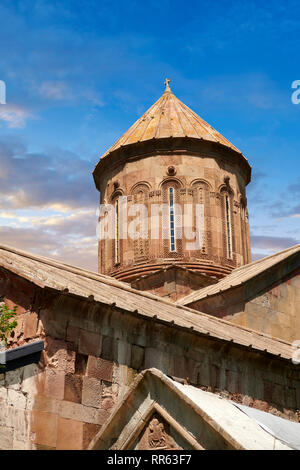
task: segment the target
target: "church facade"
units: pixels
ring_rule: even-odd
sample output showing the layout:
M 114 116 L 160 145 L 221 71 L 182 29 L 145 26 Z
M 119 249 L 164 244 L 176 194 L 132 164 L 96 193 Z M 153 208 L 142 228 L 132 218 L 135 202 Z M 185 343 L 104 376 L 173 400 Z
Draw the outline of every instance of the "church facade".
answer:
M 93 173 L 96 186 L 100 193 L 100 219 L 113 215 L 112 237 L 99 236 L 99 272 L 95 273 L 6 246 L 0 246 L 0 297 L 10 307 L 17 306 L 18 326 L 11 336 L 0 368 L 0 449 L 263 449 L 296 448 L 300 443 L 292 437 L 300 428 L 300 371 L 297 342 L 300 337 L 300 244 L 251 264 L 246 188 L 251 176 L 250 164 L 238 149 L 175 97 L 166 79 L 166 89 L 161 97 L 101 158 Z M 267 433 L 257 422 L 268 422 L 274 434 Z M 288 440 L 276 431 L 281 425 L 287 429 Z M 129 227 L 134 227 L 134 236 L 128 236 Z

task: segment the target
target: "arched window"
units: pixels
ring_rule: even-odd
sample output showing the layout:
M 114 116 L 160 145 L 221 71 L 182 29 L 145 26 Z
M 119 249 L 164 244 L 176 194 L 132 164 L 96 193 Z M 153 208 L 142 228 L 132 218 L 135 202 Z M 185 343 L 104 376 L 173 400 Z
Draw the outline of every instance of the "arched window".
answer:
M 232 211 L 233 199 L 233 193 L 231 189 L 228 184 L 228 186 L 222 188 L 220 192 L 221 193 L 222 207 L 223 234 L 223 242 L 224 250 L 223 252 L 225 257 L 229 260 L 233 260 L 234 247 L 233 244 L 234 242 L 232 218 L 233 209 Z
M 119 202 L 119 196 L 115 201 L 115 229 L 114 248 L 114 263 L 119 265 L 120 261 L 120 221 Z
M 162 230 L 163 252 L 163 256 L 166 258 L 177 258 L 182 256 L 182 238 L 181 234 L 182 228 L 182 214 L 180 200 L 180 189 L 182 186 L 181 182 L 175 178 L 166 179 L 161 185 L 163 207 L 164 206 L 162 217 Z
M 232 246 L 232 238 L 231 217 L 231 212 L 229 195 L 225 194 L 224 196 L 225 200 L 225 221 L 226 231 L 227 251 L 227 258 L 232 259 L 232 253 L 233 255 Z
M 111 203 L 113 207 L 113 238 L 111 241 L 111 245 L 112 261 L 115 266 L 121 264 L 121 238 L 122 240 L 121 232 L 122 216 L 121 218 L 122 206 L 122 200 L 124 197 L 122 192 L 123 191 L 119 190 L 113 194 L 111 198 Z
M 170 243 L 170 249 L 171 253 L 176 251 L 175 227 L 175 223 L 174 216 L 175 218 L 174 209 L 174 189 L 173 187 L 169 187 L 169 223 Z
M 243 255 L 243 259 L 245 265 L 249 262 L 248 255 L 248 251 L 247 230 L 246 209 L 246 204 L 245 200 L 242 196 L 240 199 L 240 207 L 241 227 L 241 239 L 242 249 L 241 251 Z

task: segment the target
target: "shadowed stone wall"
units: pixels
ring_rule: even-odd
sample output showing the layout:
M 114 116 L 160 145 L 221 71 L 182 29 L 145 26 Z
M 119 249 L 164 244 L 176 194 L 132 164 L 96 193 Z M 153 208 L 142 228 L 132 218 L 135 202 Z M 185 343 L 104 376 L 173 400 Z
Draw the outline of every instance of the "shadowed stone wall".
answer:
M 212 338 L 125 312 L 93 301 L 48 289 L 42 289 L 11 273 L 0 270 L 0 296 L 4 296 L 8 305 L 18 304 L 18 327 L 10 343 L 10 348 L 39 339 L 45 339 L 45 349 L 38 364 L 31 364 L 13 371 L 0 374 L 0 445 L 2 449 L 84 449 L 108 418 L 115 403 L 125 392 L 139 371 L 154 367 L 169 375 L 181 378 L 202 389 L 218 393 L 235 401 L 297 421 L 300 417 L 300 369 L 290 362 L 266 353 L 259 353 L 230 342 L 218 341 Z
M 240 286 L 200 300 L 189 304 L 189 307 L 230 321 L 233 323 L 253 329 L 290 342 L 300 340 L 300 267 L 287 274 L 284 262 L 281 266 L 277 267 L 271 272 L 266 272 L 246 283 Z M 298 257 L 294 260 L 295 267 L 299 264 Z

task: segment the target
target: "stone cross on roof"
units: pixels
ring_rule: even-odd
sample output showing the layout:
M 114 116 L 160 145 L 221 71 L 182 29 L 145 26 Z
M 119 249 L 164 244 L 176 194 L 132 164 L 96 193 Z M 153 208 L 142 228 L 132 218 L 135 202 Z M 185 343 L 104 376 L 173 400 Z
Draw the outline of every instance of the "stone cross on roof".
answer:
M 169 84 L 171 80 L 168 78 L 167 77 L 164 83 L 164 84 L 166 87 L 165 91 L 171 91 L 169 85 Z

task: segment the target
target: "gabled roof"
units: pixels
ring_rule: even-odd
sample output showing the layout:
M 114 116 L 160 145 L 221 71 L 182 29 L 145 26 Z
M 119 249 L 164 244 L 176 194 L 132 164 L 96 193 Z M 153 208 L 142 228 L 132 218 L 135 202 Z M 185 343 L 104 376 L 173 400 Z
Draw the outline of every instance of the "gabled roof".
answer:
M 300 244 L 299 244 L 280 252 L 240 267 L 235 269 L 228 275 L 216 284 L 203 288 L 198 291 L 192 293 L 178 301 L 178 304 L 183 305 L 189 305 L 195 302 L 211 296 L 219 294 L 241 285 L 254 278 L 262 273 L 274 268 L 282 262 L 286 261 L 290 258 L 295 256 L 299 257 L 299 266 L 300 264 Z
M 291 359 L 295 349 L 291 344 L 286 342 L 252 330 L 186 307 L 175 305 L 171 302 L 149 293 L 136 290 L 130 287 L 125 283 L 118 281 L 113 278 L 78 268 L 43 257 L 17 250 L 7 246 L 0 245 L 0 267 L 18 275 L 43 288 L 47 288 L 62 292 L 66 295 L 73 295 L 104 304 L 113 306 L 129 313 L 175 327 L 187 330 L 195 334 L 206 335 L 213 339 L 226 341 L 258 351 L 265 351 L 274 355 L 278 355 L 286 359 Z
M 187 384 L 180 383 L 167 376 L 155 368 L 143 371 L 135 380 L 126 394 L 114 409 L 109 419 L 92 441 L 89 450 L 126 450 L 139 448 L 139 443 L 144 432 L 149 429 L 148 436 L 151 435 L 151 421 L 154 416 L 157 422 L 161 421 L 160 429 L 157 434 L 157 442 L 148 439 L 149 447 L 156 451 L 156 445 L 163 445 L 168 446 L 168 434 L 163 423 L 169 426 L 169 435 L 174 436 L 177 442 L 172 441 L 175 449 L 179 444 L 183 449 L 212 450 L 230 449 L 241 450 L 284 450 L 300 448 L 300 423 L 295 423 L 268 413 L 244 406 L 239 409 L 236 404 L 218 395 L 208 392 Z M 162 437 L 162 442 L 158 443 L 158 437 Z
M 158 139 L 174 137 L 186 137 L 214 142 L 221 144 L 241 154 L 239 150 L 217 131 L 177 98 L 167 86 L 166 90 L 160 98 L 136 121 L 102 157 L 103 158 L 120 148 L 128 145 L 153 139 Z

